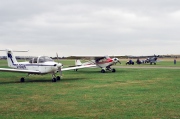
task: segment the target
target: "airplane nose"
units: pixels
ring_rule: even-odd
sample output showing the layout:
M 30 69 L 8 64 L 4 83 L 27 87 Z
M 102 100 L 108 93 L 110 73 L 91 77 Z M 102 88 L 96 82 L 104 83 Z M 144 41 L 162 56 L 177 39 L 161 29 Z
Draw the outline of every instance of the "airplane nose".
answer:
M 60 66 L 62 69 L 63 65 L 60 63 L 58 63 L 57 65 L 58 69 Z
M 113 61 L 115 64 L 119 62 L 121 65 L 121 63 L 118 58 L 113 58 Z

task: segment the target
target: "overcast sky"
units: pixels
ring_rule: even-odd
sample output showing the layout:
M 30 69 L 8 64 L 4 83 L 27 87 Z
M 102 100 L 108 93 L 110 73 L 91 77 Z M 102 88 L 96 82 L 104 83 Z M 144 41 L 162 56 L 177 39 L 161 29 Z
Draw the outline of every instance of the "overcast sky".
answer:
M 10 48 L 16 50 L 29 50 L 29 53 L 16 53 L 16 55 L 31 55 L 36 56 L 40 55 L 55 56 L 57 52 L 59 56 L 82 55 L 151 55 L 155 54 L 159 55 L 168 54 L 180 54 L 180 0 L 104 0 L 0 0 L 0 49 Z M 5 55 L 5 52 L 0 52 L 0 55 Z

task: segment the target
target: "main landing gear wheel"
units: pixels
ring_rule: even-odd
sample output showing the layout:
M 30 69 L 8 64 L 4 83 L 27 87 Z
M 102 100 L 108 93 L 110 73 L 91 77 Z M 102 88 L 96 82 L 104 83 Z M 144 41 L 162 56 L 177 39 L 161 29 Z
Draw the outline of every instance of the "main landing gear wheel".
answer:
M 24 80 L 23 76 L 20 80 L 20 82 L 24 82 L 25 78 Z
M 61 79 L 61 77 L 59 76 L 57 76 L 57 80 L 60 81 Z
M 112 72 L 116 72 L 116 71 L 113 67 Z
M 101 73 L 105 73 L 105 70 L 103 69 L 102 68 Z
M 52 82 L 56 82 L 57 80 L 58 79 L 54 78 L 53 77 Z

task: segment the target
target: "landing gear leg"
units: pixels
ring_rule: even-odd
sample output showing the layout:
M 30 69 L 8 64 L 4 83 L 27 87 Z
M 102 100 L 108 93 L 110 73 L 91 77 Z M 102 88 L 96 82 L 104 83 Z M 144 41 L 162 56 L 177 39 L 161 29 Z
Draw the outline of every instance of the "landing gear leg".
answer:
M 52 82 L 56 82 L 57 80 L 56 76 L 54 75 L 56 74 L 52 74 Z

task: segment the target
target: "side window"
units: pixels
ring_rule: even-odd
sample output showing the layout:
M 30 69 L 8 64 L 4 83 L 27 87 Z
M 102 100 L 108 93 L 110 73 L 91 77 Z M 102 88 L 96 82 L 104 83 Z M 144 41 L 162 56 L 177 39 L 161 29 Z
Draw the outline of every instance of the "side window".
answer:
M 32 63 L 33 59 L 33 57 L 30 61 L 29 59 L 29 63 Z
M 33 63 L 37 63 L 37 58 L 38 57 L 34 58 Z

